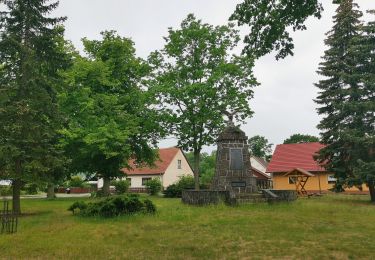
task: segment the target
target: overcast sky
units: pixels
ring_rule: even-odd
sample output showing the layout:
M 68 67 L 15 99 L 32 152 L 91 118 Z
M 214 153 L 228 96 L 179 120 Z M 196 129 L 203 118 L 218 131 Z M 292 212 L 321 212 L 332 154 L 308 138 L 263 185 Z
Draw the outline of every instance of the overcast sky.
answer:
M 295 132 L 314 135 L 320 135 L 316 127 L 319 121 L 319 117 L 316 112 L 316 105 L 313 101 L 317 94 L 317 90 L 313 84 L 319 80 L 316 71 L 325 47 L 323 43 L 327 31 L 331 28 L 335 7 L 330 0 L 323 0 L 325 9 L 322 20 L 312 18 L 307 21 L 308 31 L 298 32 L 293 34 L 295 42 L 295 55 L 277 62 L 272 54 L 265 56 L 256 62 L 255 75 L 261 84 L 254 89 L 255 96 L 250 105 L 255 114 L 242 128 L 249 137 L 256 135 L 264 135 L 272 144 L 278 144 Z M 99 39 L 101 30 L 116 30 L 120 35 L 131 38 L 135 43 L 138 55 L 145 59 L 151 51 L 162 48 L 164 44 L 163 36 L 166 36 L 168 27 L 177 28 L 182 20 L 190 13 L 194 14 L 205 22 L 215 25 L 227 23 L 228 18 L 240 1 L 236 0 L 60 0 L 60 6 L 57 11 L 57 15 L 63 15 L 69 18 L 66 22 L 66 38 L 72 41 L 78 50 L 82 50 L 81 38 Z M 375 0 L 357 0 L 362 10 L 375 9 Z M 161 142 L 160 146 L 164 147 L 176 145 L 176 141 L 172 139 Z M 205 147 L 204 151 L 210 151 L 216 147 Z

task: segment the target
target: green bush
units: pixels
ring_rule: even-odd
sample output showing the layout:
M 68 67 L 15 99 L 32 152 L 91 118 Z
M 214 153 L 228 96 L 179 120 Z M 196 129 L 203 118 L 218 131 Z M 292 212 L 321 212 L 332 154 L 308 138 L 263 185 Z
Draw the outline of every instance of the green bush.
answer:
M 181 197 L 181 193 L 182 191 L 177 184 L 173 184 L 169 186 L 163 191 L 164 196 L 170 198 L 172 198 Z
M 77 209 L 81 211 L 81 210 L 85 210 L 87 208 L 87 204 L 85 202 L 79 201 L 78 202 L 74 202 L 68 209 L 70 211 L 72 211 L 73 215 Z
M 38 193 L 39 191 L 38 184 L 32 183 L 28 183 L 30 184 L 26 184 L 23 189 L 24 190 L 26 194 L 31 195 L 39 194 Z
M 123 180 L 118 180 L 120 181 L 116 181 L 112 182 L 112 185 L 115 186 L 116 192 L 118 194 L 125 194 L 128 190 L 130 185 L 129 181 Z
M 73 215 L 79 208 L 79 214 L 83 216 L 91 216 L 112 217 L 126 214 L 128 215 L 138 213 L 143 213 L 152 214 L 156 212 L 156 208 L 152 201 L 148 200 L 141 201 L 138 195 L 126 195 L 128 196 L 108 198 L 100 201 L 86 204 L 85 202 L 76 202 L 69 207 L 68 210 L 73 212 Z
M 73 187 L 82 188 L 89 188 L 91 187 L 89 183 L 85 182 L 80 176 L 72 176 L 70 180 L 65 183 L 64 182 L 64 187 L 67 188 Z
M 161 191 L 162 187 L 161 181 L 157 178 L 154 178 L 146 182 L 146 187 L 148 191 L 151 195 L 155 195 L 159 193 Z
M 12 194 L 12 187 L 10 186 L 0 186 L 0 196 L 11 196 Z
M 182 190 L 189 189 L 194 189 L 194 178 L 191 176 L 182 176 L 176 183 L 169 186 L 164 190 L 164 193 L 165 197 L 171 198 L 180 197 L 182 196 Z

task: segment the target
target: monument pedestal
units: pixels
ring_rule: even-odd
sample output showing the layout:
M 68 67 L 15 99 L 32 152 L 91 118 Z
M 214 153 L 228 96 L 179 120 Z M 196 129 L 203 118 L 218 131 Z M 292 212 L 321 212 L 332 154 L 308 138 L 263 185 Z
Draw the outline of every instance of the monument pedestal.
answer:
M 248 139 L 244 132 L 237 127 L 230 125 L 225 128 L 225 129 L 219 136 L 217 140 L 217 147 L 216 162 L 215 175 L 213 180 L 212 189 L 215 190 L 230 191 L 231 196 L 238 197 L 239 194 L 246 194 L 257 193 L 258 189 L 256 183 L 256 178 L 252 176 L 251 169 L 249 147 L 247 140 Z

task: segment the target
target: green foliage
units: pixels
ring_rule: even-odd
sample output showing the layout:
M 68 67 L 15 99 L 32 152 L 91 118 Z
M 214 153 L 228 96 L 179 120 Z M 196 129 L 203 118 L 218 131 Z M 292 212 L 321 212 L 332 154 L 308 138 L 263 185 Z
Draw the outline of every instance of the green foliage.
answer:
M 319 138 L 315 136 L 304 134 L 294 134 L 287 138 L 288 139 L 284 140 L 284 144 L 302 143 L 317 142 L 319 142 Z
M 77 210 L 82 211 L 86 209 L 87 208 L 87 204 L 85 202 L 81 201 L 76 201 L 78 202 L 74 202 L 68 209 L 68 211 L 71 211 L 74 215 Z
M 67 187 L 76 187 L 83 188 L 88 187 L 87 183 L 79 176 L 72 176 L 68 182 L 67 185 Z
M 130 185 L 129 181 L 125 180 L 117 180 L 119 181 L 115 181 L 111 184 L 114 186 L 115 186 L 116 192 L 118 194 L 123 194 L 127 193 L 128 189 L 129 189 Z
M 200 186 L 210 186 L 212 182 L 213 177 L 215 173 L 216 157 L 216 151 L 212 151 L 211 154 L 205 153 L 201 153 L 200 158 L 200 166 L 199 170 L 200 180 Z M 186 156 L 190 164 L 193 165 L 194 163 L 194 154 L 192 153 L 186 153 Z
M 250 33 L 245 36 L 244 43 L 246 44 L 243 50 L 243 53 L 256 58 L 263 56 L 273 51 L 277 51 L 276 59 L 284 58 L 289 55 L 293 55 L 294 44 L 289 32 L 291 30 L 295 31 L 306 29 L 305 22 L 311 15 L 320 19 L 324 7 L 316 0 L 310 0 L 306 1 L 294 0 L 243 0 L 243 3 L 237 5 L 236 10 L 229 19 L 233 21 L 237 21 L 238 25 L 248 25 L 250 28 Z
M 162 186 L 161 182 L 159 178 L 152 178 L 151 180 L 147 181 L 145 186 L 146 186 L 148 192 L 152 195 L 156 195 L 161 191 L 162 187 Z
M 272 156 L 272 148 L 273 144 L 270 144 L 268 140 L 265 137 L 257 135 L 252 137 L 250 137 L 248 142 L 249 144 L 249 148 L 252 156 L 256 156 L 264 159 L 268 161 L 269 161 Z
M 27 193 L 25 194 L 32 195 L 38 194 L 39 190 L 39 188 L 38 184 L 34 183 L 30 183 L 26 184 L 23 188 L 23 190 Z
M 195 183 L 194 179 L 192 176 L 186 175 L 188 176 L 181 176 L 177 182 L 177 183 L 171 185 L 166 188 L 163 193 L 164 193 L 165 197 L 171 198 L 180 197 L 181 197 L 182 193 L 183 190 L 188 189 L 194 189 Z
M 157 112 L 149 108 L 152 104 L 152 100 L 142 87 L 142 82 L 148 74 L 149 68 L 147 64 L 135 55 L 134 43 L 130 39 L 121 37 L 112 31 L 102 33 L 103 40 L 83 40 L 85 51 L 90 58 L 76 57 L 73 67 L 65 73 L 65 81 L 68 87 L 66 91 L 60 94 L 59 99 L 61 106 L 69 117 L 69 124 L 60 132 L 63 136 L 61 144 L 72 158 L 72 166 L 74 171 L 81 172 L 95 173 L 104 178 L 105 185 L 111 178 L 121 176 L 120 168 L 128 167 L 128 160 L 134 158 L 140 163 L 153 164 L 156 157 L 154 149 L 161 132 Z
M 59 110 L 56 98 L 58 88 L 62 85 L 59 72 L 69 66 L 70 58 L 66 53 L 65 42 L 63 38 L 64 30 L 61 24 L 66 18 L 52 18 L 51 13 L 58 5 L 58 1 L 53 3 L 43 0 L 20 0 L 18 1 L 1 1 L 2 8 L 0 26 L 0 122 L 0 175 L 6 174 L 8 178 L 13 179 L 13 185 L 18 191 L 22 182 L 28 182 L 43 178 L 49 175 L 53 176 L 61 173 L 66 161 L 61 150 L 57 145 L 58 135 L 57 131 L 65 120 Z M 15 194 L 13 201 L 14 211 L 20 212 L 20 206 L 19 194 Z
M 0 196 L 11 196 L 12 194 L 12 187 L 10 186 L 0 186 Z
M 237 121 L 242 122 L 248 117 L 253 115 L 248 103 L 253 96 L 252 88 L 258 84 L 254 78 L 252 69 L 254 65 L 253 59 L 247 57 L 231 55 L 240 40 L 239 34 L 232 24 L 214 27 L 197 19 L 190 13 L 187 18 L 183 21 L 178 29 L 169 28 L 169 34 L 165 38 L 166 44 L 161 51 L 152 53 L 149 58 L 153 71 L 153 79 L 150 83 L 151 90 L 160 101 L 160 106 L 165 112 L 165 119 L 170 125 L 171 133 L 177 137 L 179 146 L 186 150 L 193 151 L 195 155 L 194 160 L 194 171 L 197 189 L 199 186 L 199 169 L 200 153 L 203 146 L 213 144 L 225 125 L 223 115 L 227 112 L 236 112 L 235 117 Z
M 318 72 L 324 78 L 315 85 L 319 88 L 319 94 L 316 101 L 319 105 L 318 111 L 323 117 L 318 127 L 321 131 L 322 141 L 327 146 L 320 151 L 317 160 L 325 165 L 328 170 L 334 172 L 337 180 L 335 189 L 340 190 L 346 186 L 360 185 L 367 182 L 366 165 L 371 165 L 374 161 L 375 133 L 374 127 L 375 123 L 375 95 L 374 80 L 375 70 L 373 65 L 375 61 L 375 26 L 374 21 L 364 26 L 360 21 L 362 14 L 358 9 L 358 5 L 351 0 L 341 0 L 334 17 L 334 25 L 325 42 L 328 47 L 325 53 Z
M 138 195 L 133 194 L 126 196 L 109 198 L 96 202 L 92 202 L 87 204 L 84 202 L 76 202 L 69 207 L 68 210 L 73 212 L 73 215 L 79 208 L 79 214 L 83 216 L 90 216 L 113 217 L 118 216 L 126 214 L 145 213 L 152 214 L 156 212 L 156 206 L 149 200 L 141 201 Z

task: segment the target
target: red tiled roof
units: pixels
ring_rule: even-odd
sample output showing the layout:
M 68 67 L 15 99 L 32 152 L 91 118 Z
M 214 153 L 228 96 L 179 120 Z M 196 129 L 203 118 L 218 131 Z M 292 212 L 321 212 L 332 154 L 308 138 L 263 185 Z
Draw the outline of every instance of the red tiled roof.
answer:
M 132 169 L 130 170 L 124 168 L 124 169 L 121 170 L 128 175 L 160 175 L 164 174 L 169 165 L 180 149 L 175 147 L 171 147 L 173 148 L 165 148 L 159 149 L 159 160 L 156 161 L 154 167 L 147 167 L 137 168 L 135 162 L 134 164 L 134 160 L 130 161 L 129 164 Z
M 325 171 L 325 169 L 318 164 L 313 158 L 313 157 L 318 151 L 324 147 L 324 145 L 318 142 L 311 143 L 285 144 L 277 145 L 271 160 L 265 172 L 273 173 L 271 172 L 288 172 L 296 168 L 299 168 L 308 171 Z

